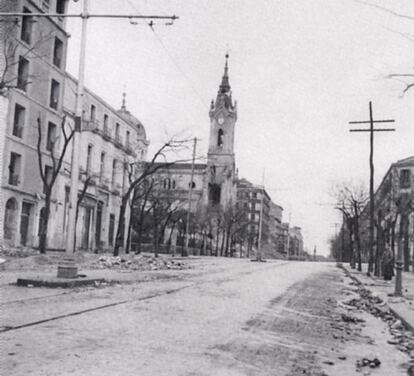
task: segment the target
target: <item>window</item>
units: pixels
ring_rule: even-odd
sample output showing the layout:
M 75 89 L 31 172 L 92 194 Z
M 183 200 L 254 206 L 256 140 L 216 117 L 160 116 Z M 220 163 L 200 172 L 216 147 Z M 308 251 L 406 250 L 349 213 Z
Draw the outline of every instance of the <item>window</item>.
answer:
M 66 0 L 57 0 L 56 3 L 56 13 L 60 14 L 64 14 L 65 12 L 65 6 Z
M 54 145 L 56 141 L 57 136 L 56 133 L 57 127 L 55 123 L 49 122 L 48 124 L 47 141 L 46 148 L 48 151 L 52 151 L 54 147 Z
M 189 188 L 194 188 L 192 189 L 196 188 L 196 185 L 194 181 L 189 183 Z
M 108 131 L 108 115 L 106 114 L 104 114 L 103 124 L 104 128 L 104 131 Z
M 14 116 L 13 129 L 12 134 L 17 137 L 22 138 L 24 124 L 25 114 L 25 108 L 16 103 L 15 108 Z
M 55 37 L 54 45 L 53 58 L 53 63 L 56 67 L 60 68 L 62 67 L 63 51 L 63 43 L 59 38 Z
M 29 44 L 31 43 L 31 40 L 33 28 L 33 17 L 31 16 L 23 16 L 22 19 L 21 36 L 21 40 Z M 23 8 L 23 13 L 31 13 L 27 8 Z
M 51 166 L 45 165 L 45 169 L 44 174 L 47 184 L 44 184 L 43 189 L 43 193 L 45 193 L 46 194 L 48 187 L 50 184 L 52 177 L 53 170 Z
M 18 68 L 17 81 L 17 88 L 26 91 L 28 82 L 29 74 L 29 61 L 23 57 L 20 57 L 19 60 Z
M 86 170 L 87 175 L 91 174 L 90 173 L 91 167 L 91 159 L 93 147 L 94 146 L 89 144 L 87 150 Z
M 129 147 L 130 145 L 130 132 L 128 129 L 126 132 L 126 146 Z
M 120 124 L 118 123 L 116 123 L 115 136 L 116 141 L 120 142 Z
M 96 117 L 96 106 L 92 104 L 90 108 L 90 119 L 91 121 L 95 121 Z
M 52 79 L 51 83 L 50 102 L 50 107 L 56 110 L 58 109 L 59 99 L 60 89 L 60 85 L 56 80 Z
M 115 216 L 114 214 L 110 214 L 109 223 L 109 230 L 108 237 L 109 245 L 112 246 L 113 244 L 114 237 L 115 221 Z
M 17 154 L 18 153 L 11 152 L 10 155 L 10 163 L 8 167 L 9 171 L 9 175 L 8 182 L 9 184 L 14 186 L 18 186 L 20 182 L 21 164 L 21 155 Z
M 105 152 L 103 152 L 101 153 L 100 162 L 100 180 L 102 183 L 103 177 L 104 179 L 105 165 Z
M 222 147 L 223 145 L 223 141 L 224 131 L 221 129 L 220 128 L 218 132 L 217 145 L 218 147 Z
M 116 184 L 115 183 L 116 173 L 117 161 L 118 160 L 114 159 L 112 165 L 112 185 Z
M 400 173 L 400 188 L 410 188 L 411 185 L 410 180 L 410 170 L 408 169 L 402 169 Z
M 175 189 L 176 187 L 176 181 L 174 180 L 172 180 L 172 189 Z
M 209 202 L 213 203 L 211 204 L 214 205 L 219 205 L 221 200 L 221 186 L 218 184 L 209 184 Z

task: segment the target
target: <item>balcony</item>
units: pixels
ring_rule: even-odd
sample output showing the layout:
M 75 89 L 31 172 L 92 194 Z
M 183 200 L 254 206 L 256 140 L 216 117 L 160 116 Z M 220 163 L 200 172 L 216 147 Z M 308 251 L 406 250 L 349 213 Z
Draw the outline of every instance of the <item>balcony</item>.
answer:
M 109 128 L 110 127 L 104 126 L 102 135 L 105 140 L 107 141 L 111 141 L 111 136 Z
M 133 148 L 133 146 L 130 142 L 126 142 L 125 146 L 124 144 L 123 146 L 123 150 L 128 154 L 132 156 L 136 157 L 136 154 Z
M 114 142 L 115 146 L 117 146 L 119 148 L 123 148 L 122 140 L 121 139 L 119 135 L 117 133 L 115 136 Z
M 99 122 L 95 119 L 93 120 L 84 120 L 82 130 L 85 131 L 90 131 L 95 133 L 99 133 Z

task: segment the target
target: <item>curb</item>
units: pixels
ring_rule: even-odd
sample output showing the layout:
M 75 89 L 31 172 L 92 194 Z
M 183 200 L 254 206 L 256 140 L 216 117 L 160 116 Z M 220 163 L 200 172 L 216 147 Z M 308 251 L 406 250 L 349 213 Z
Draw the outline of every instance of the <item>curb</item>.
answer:
M 385 303 L 394 316 L 401 321 L 401 322 L 405 328 L 413 333 L 414 333 L 414 326 L 410 323 L 393 308 L 390 306 L 388 302 L 385 302 Z M 361 286 L 372 293 L 373 293 L 371 289 L 370 289 L 361 282 L 357 276 L 353 275 L 342 265 L 341 266 L 337 266 L 345 272 L 345 274 L 355 282 L 356 282 L 358 286 Z
M 59 288 L 70 288 L 87 286 L 94 285 L 105 282 L 110 283 L 103 278 L 86 279 L 70 280 L 55 281 L 40 279 L 35 279 L 17 278 L 17 286 L 26 287 L 36 287 Z

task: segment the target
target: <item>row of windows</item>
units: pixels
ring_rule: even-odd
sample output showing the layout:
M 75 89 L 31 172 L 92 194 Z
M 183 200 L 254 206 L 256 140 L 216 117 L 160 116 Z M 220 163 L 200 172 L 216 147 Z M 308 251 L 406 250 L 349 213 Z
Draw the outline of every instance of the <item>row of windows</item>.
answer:
M 27 88 L 30 81 L 30 77 L 29 62 L 26 58 L 21 56 L 19 60 L 17 71 L 17 82 L 16 87 L 22 91 L 27 92 Z M 54 79 L 51 79 L 50 88 L 49 107 L 57 111 L 59 106 L 60 92 L 60 83 Z
M 99 124 L 98 123 L 96 113 L 96 106 L 93 104 L 91 104 L 90 109 L 90 121 L 94 127 L 95 126 Z M 106 113 L 103 116 L 103 130 L 104 134 L 110 136 L 111 130 L 109 126 L 109 117 Z M 122 143 L 121 132 L 121 124 L 117 122 L 115 122 L 115 141 L 119 143 Z M 125 136 L 125 144 L 127 147 L 131 147 L 130 138 L 130 131 L 126 129 Z
M 36 21 L 35 17 L 30 16 L 31 11 L 28 8 L 24 7 L 22 12 L 29 15 L 23 16 L 22 19 L 21 26 L 20 39 L 29 45 L 33 42 L 34 29 L 34 25 Z M 61 14 L 65 14 L 65 4 L 66 0 L 56 0 L 56 13 Z M 43 0 L 44 4 L 46 1 L 49 5 L 49 0 Z
M 163 189 L 171 190 L 172 189 L 176 189 L 176 181 L 173 179 L 166 178 L 163 182 Z M 188 184 L 188 185 L 190 189 L 191 185 L 194 190 L 196 187 L 196 183 L 193 181 Z
M 31 45 L 33 41 L 33 26 L 36 22 L 33 16 L 23 16 L 22 19 L 21 35 L 20 36 L 22 41 L 23 41 L 29 45 Z M 64 44 L 62 40 L 55 36 L 53 40 L 53 45 L 52 64 L 59 68 L 62 68 L 63 58 Z M 26 8 L 24 8 L 23 11 L 25 13 L 32 13 Z M 60 11 L 56 13 L 61 13 Z
M 116 178 L 117 170 L 122 170 L 123 180 L 124 186 L 128 177 L 129 169 L 127 164 L 120 161 L 115 158 L 112 159 L 111 180 L 110 182 L 111 186 L 114 186 L 116 182 Z M 102 184 L 106 183 L 105 179 L 105 175 L 107 160 L 107 156 L 105 152 L 101 152 L 100 156 L 99 177 L 98 175 L 99 180 Z M 86 165 L 86 173 L 88 177 L 93 173 L 91 165 L 93 158 L 93 152 L 94 146 L 90 144 L 87 146 Z
M 18 186 L 21 184 L 22 170 L 22 155 L 15 152 L 11 152 L 10 155 L 8 169 L 8 184 L 14 186 Z M 44 170 L 44 175 L 47 183 L 50 183 L 52 176 L 53 172 L 53 168 L 51 166 L 45 165 Z M 43 193 L 46 193 L 47 187 L 45 183 L 43 186 Z
M 13 136 L 20 138 L 23 138 L 23 133 L 25 124 L 26 112 L 26 108 L 16 102 L 15 107 L 12 132 Z M 57 125 L 50 121 L 48 123 L 46 141 L 46 149 L 51 152 L 53 148 L 58 137 L 57 130 Z

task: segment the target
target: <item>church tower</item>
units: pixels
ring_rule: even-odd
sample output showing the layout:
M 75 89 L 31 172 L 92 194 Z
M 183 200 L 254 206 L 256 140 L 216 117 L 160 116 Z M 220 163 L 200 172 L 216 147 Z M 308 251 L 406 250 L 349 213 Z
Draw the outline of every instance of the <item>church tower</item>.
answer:
M 228 61 L 229 55 L 226 53 L 226 58 L 224 72 L 220 86 L 217 94 L 216 101 L 212 100 L 209 113 L 210 121 L 210 133 L 207 163 L 206 183 L 207 203 L 209 207 L 220 207 L 224 208 L 228 205 L 230 201 L 235 199 L 235 166 L 234 139 L 235 125 L 237 118 L 237 103 L 233 101 L 228 72 Z

